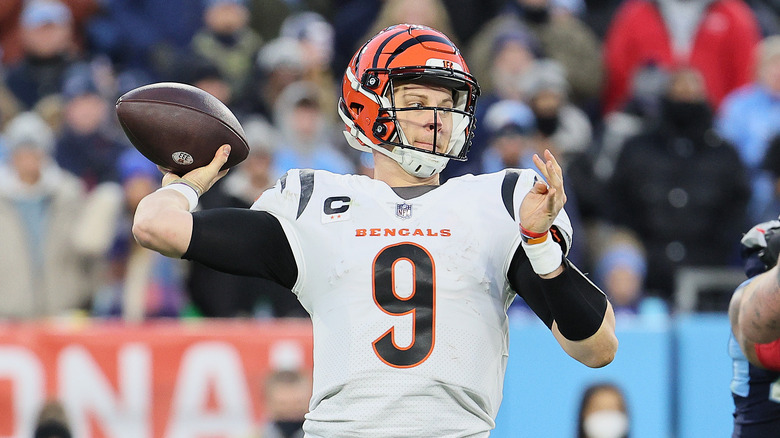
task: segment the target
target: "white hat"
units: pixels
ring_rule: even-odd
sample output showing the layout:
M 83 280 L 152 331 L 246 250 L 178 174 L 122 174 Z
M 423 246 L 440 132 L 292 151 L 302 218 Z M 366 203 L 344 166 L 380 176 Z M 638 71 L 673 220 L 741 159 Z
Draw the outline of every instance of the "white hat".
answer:
M 30 111 L 17 114 L 8 124 L 3 134 L 3 138 L 6 149 L 11 152 L 22 147 L 40 149 L 48 154 L 53 151 L 55 143 L 55 136 L 53 131 L 49 125 L 35 112 Z

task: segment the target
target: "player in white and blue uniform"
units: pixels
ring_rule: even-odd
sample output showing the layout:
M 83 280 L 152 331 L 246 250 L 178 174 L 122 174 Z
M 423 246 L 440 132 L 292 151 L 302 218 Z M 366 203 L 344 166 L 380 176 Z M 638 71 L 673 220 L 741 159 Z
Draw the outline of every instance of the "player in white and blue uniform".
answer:
M 729 313 L 732 329 L 728 349 L 733 365 L 733 377 L 730 385 L 735 405 L 733 438 L 760 438 L 780 436 L 780 339 L 780 331 L 775 323 L 780 307 L 780 282 L 778 278 L 777 257 L 780 246 L 780 221 L 775 220 L 756 225 L 742 239 L 746 273 L 749 278 L 735 290 L 729 308 Z

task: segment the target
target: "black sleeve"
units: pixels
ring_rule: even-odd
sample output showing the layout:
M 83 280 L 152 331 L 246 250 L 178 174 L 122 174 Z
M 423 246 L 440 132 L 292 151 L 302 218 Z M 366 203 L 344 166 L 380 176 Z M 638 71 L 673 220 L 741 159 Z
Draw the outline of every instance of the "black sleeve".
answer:
M 265 278 L 291 289 L 295 283 L 298 273 L 293 253 L 285 234 L 278 220 L 268 212 L 239 208 L 221 208 L 202 211 L 193 213 L 193 229 L 190 244 L 182 258 L 199 262 L 214 269 L 227 273 Z
M 571 263 L 564 258 L 564 271 L 554 278 L 544 279 L 534 272 L 522 247 L 518 247 L 509 268 L 508 277 L 510 284 L 544 323 L 550 328 L 555 320 L 561 334 L 568 339 L 574 341 L 586 339 L 595 333 L 600 327 L 607 309 L 606 295 Z
M 521 246 L 519 246 L 514 255 L 508 271 L 508 279 L 512 288 L 526 303 L 542 321 L 546 324 L 548 328 L 552 328 L 553 317 L 544 297 L 544 286 L 542 282 L 542 278 L 534 272 L 529 260 Z

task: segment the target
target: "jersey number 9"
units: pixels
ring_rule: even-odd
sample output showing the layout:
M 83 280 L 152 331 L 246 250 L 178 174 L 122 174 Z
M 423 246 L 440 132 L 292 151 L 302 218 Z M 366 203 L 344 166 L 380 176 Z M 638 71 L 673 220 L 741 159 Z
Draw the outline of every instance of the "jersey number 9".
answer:
M 433 259 L 426 249 L 414 243 L 406 242 L 388 246 L 382 249 L 373 261 L 373 294 L 376 305 L 387 314 L 395 316 L 403 316 L 409 314 L 413 315 L 412 340 L 408 347 L 399 347 L 395 341 L 395 327 L 390 328 L 373 342 L 374 351 L 381 360 L 392 367 L 401 368 L 409 368 L 419 365 L 429 357 L 433 349 L 435 337 L 434 323 L 435 319 L 435 279 Z M 412 268 L 412 293 L 407 297 L 400 297 L 396 291 L 396 264 L 402 261 L 408 262 Z

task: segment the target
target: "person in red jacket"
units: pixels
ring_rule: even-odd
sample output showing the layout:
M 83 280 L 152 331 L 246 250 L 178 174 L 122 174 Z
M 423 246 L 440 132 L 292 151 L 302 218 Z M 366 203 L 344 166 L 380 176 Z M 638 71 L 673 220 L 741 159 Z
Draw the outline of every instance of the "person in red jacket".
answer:
M 638 70 L 649 65 L 654 65 L 664 68 L 683 65 L 694 67 L 703 74 L 710 103 L 717 108 L 726 94 L 753 79 L 754 50 L 760 39 L 759 25 L 755 16 L 747 4 L 741 0 L 626 0 L 617 11 L 609 27 L 604 44 L 605 69 L 607 74 L 603 103 L 604 114 L 619 109 L 628 97 L 632 78 Z

